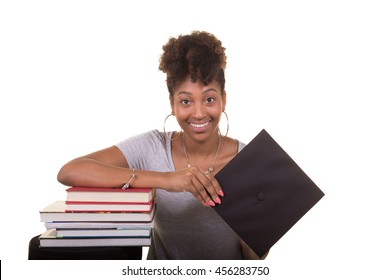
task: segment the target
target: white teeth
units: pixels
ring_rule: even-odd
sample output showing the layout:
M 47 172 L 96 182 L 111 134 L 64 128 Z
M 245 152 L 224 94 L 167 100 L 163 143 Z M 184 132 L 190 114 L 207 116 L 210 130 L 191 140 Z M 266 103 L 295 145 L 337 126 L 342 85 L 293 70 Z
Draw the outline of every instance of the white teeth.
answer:
M 203 124 L 198 124 L 190 123 L 191 125 L 192 126 L 196 128 L 202 128 L 208 125 L 210 123 L 208 122 Z

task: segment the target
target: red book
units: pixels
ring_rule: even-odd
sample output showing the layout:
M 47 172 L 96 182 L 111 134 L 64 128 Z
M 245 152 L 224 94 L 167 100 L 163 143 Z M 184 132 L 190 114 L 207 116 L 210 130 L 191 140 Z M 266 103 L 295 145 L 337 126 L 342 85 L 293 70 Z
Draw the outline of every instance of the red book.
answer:
M 67 202 L 99 202 L 132 203 L 148 203 L 152 201 L 155 193 L 154 189 L 150 188 L 129 188 L 124 190 L 121 188 L 107 188 L 85 187 L 71 187 L 66 190 L 67 192 Z
M 146 203 L 140 202 L 142 203 L 134 202 L 130 203 L 124 202 L 100 202 L 70 201 L 66 201 L 66 206 L 65 211 L 68 212 L 146 212 L 151 211 L 154 201 L 152 200 Z

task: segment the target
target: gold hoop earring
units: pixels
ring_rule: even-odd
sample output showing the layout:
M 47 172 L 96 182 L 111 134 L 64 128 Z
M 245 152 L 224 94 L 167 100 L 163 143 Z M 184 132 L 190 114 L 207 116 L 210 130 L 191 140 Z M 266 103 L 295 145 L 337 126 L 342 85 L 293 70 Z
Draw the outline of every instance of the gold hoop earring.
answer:
M 165 118 L 163 128 L 163 132 L 165 136 L 168 140 L 173 141 L 179 138 L 181 134 L 182 130 L 181 128 L 181 130 L 178 134 L 178 136 L 174 138 L 170 138 L 166 132 L 165 128 L 167 119 L 172 116 L 174 116 L 174 114 L 170 113 L 172 114 L 170 114 Z
M 224 110 L 223 112 L 225 115 L 227 123 L 226 131 L 225 135 L 222 136 L 224 137 L 226 137 L 228 135 L 229 129 L 229 119 L 227 114 Z M 219 133 L 222 135 L 221 132 Z

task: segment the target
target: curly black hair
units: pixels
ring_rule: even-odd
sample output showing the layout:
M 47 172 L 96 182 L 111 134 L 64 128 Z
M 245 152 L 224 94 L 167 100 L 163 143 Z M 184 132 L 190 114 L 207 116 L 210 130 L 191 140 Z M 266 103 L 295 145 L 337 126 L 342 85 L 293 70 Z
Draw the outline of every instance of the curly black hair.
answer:
M 216 38 L 213 34 L 202 31 L 194 31 L 187 35 L 181 35 L 176 38 L 171 37 L 163 47 L 163 54 L 161 55 L 159 69 L 168 75 L 166 80 L 169 93 L 172 95 L 178 83 L 190 76 L 193 82 L 200 81 L 205 85 L 216 79 L 221 87 L 222 93 L 224 92 L 225 82 L 225 77 L 224 72 L 226 65 L 226 60 L 225 49 L 222 45 L 221 41 Z

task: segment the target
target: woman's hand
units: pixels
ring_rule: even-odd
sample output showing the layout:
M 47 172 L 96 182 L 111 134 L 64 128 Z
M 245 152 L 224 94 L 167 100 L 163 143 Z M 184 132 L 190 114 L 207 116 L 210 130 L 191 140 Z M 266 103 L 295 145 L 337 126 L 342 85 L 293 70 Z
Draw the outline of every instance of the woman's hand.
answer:
M 195 166 L 170 173 L 168 175 L 168 180 L 165 189 L 168 191 L 179 192 L 186 191 L 190 192 L 204 205 L 208 207 L 211 206 L 215 206 L 215 202 L 216 203 L 220 204 L 221 202 L 219 195 L 223 196 L 222 190 L 218 182 L 213 175 L 209 173 L 205 175 L 205 170 Z

